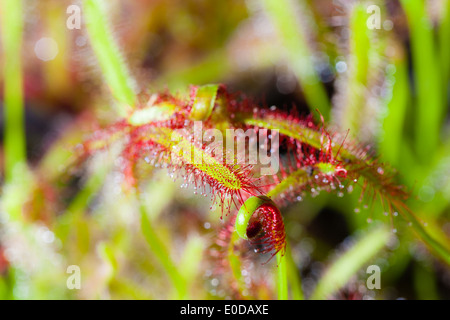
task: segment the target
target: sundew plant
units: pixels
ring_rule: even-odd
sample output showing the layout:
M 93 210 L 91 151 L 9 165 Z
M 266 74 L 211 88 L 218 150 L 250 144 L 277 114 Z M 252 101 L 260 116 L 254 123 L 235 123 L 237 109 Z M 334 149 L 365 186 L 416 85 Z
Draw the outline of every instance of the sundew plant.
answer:
M 271 0 L 202 1 L 4 0 L 0 2 L 2 139 L 0 213 L 0 299 L 450 299 L 450 144 L 448 119 L 450 78 L 450 0 L 353 1 Z

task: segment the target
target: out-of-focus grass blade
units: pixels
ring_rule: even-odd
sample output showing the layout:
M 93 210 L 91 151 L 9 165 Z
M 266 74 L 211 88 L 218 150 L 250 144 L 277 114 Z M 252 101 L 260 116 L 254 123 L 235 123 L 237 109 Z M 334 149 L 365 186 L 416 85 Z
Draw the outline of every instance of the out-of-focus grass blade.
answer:
M 377 227 L 369 232 L 355 243 L 355 245 L 346 252 L 331 265 L 319 281 L 310 299 L 325 299 L 344 286 L 350 278 L 353 275 L 361 268 L 386 245 L 391 235 L 391 233 L 384 227 Z
M 23 23 L 23 0 L 1 0 L 0 5 L 1 33 L 3 54 L 2 58 L 3 62 L 4 98 L 3 115 L 4 130 L 5 176 L 6 182 L 12 182 L 15 175 L 20 174 L 19 170 L 13 170 L 16 166 L 24 165 L 26 161 L 25 132 L 24 123 L 24 113 L 23 84 L 21 50 L 22 45 Z
M 102 242 L 97 245 L 97 251 L 101 257 L 103 261 L 107 264 L 109 269 L 106 273 L 105 280 L 106 283 L 108 283 L 113 279 L 117 272 L 118 268 L 118 263 L 116 258 L 115 255 L 113 246 L 105 242 Z
M 408 101 L 409 101 L 409 88 L 407 62 L 403 59 L 398 59 L 394 65 L 395 67 L 395 75 L 388 75 L 388 76 L 392 82 L 396 81 L 392 89 L 392 98 L 387 104 L 387 114 L 382 123 L 382 132 L 380 136 L 379 148 L 379 152 L 383 159 L 387 161 L 394 166 L 398 167 L 401 147 L 401 143 L 407 143 L 403 137 L 404 124 Z
M 448 83 L 450 75 L 450 0 L 444 0 L 442 15 L 439 31 L 439 40 L 440 44 L 439 48 L 440 58 L 440 68 L 442 71 L 442 77 L 444 85 Z
M 324 88 L 313 66 L 312 54 L 307 42 L 304 28 L 295 13 L 296 11 L 295 4 L 290 0 L 262 0 L 263 7 L 273 22 L 280 36 L 285 47 L 289 62 L 301 85 L 308 104 L 312 111 L 319 110 L 326 120 L 329 118 L 330 107 L 330 103 Z M 306 3 L 302 3 L 304 10 L 306 7 Z
M 134 81 L 130 76 L 130 74 L 119 51 L 118 47 L 112 34 L 108 27 L 108 22 L 104 12 L 103 4 L 103 0 L 84 0 L 84 11 L 87 30 L 90 38 L 90 42 L 96 55 L 102 71 L 105 80 L 109 86 L 114 96 L 119 102 L 119 110 L 120 115 L 125 116 L 131 107 L 135 104 Z
M 23 2 L 20 0 L 6 0 L 0 2 L 1 41 L 1 45 L 3 53 L 2 58 L 2 63 L 4 87 L 3 115 L 4 133 L 3 147 L 4 153 L 4 161 L 5 183 L 3 189 L 2 204 L 4 213 L 8 213 L 10 218 L 20 220 L 22 217 L 22 209 L 25 202 L 29 196 L 34 182 L 34 177 L 28 168 L 26 156 L 26 144 L 24 118 L 24 107 L 22 65 L 22 52 L 23 18 Z
M 205 242 L 200 236 L 194 235 L 187 239 L 180 265 L 184 267 L 179 271 L 186 282 L 187 289 L 194 287 L 195 281 L 199 275 L 199 270 L 201 270 L 200 263 L 201 265 L 204 250 Z
M 69 90 L 72 90 L 70 80 L 69 52 L 70 30 L 66 28 L 61 28 L 61 26 L 66 24 L 66 16 L 61 14 L 61 11 L 65 10 L 66 5 L 62 2 L 52 1 L 47 1 L 44 12 L 45 13 L 44 20 L 47 35 L 55 40 L 58 46 L 58 53 L 53 60 L 47 61 L 43 64 L 45 83 L 46 81 L 46 90 L 56 96 L 62 96 L 69 93 Z
M 159 171 L 155 171 L 153 174 L 154 179 L 147 184 L 149 185 L 145 188 L 145 192 L 141 193 L 140 201 L 146 208 L 147 215 L 151 222 L 156 221 L 163 211 L 163 209 L 169 205 L 173 199 L 174 195 L 177 191 L 176 184 L 170 179 L 165 171 L 161 170 Z
M 178 295 L 177 299 L 187 299 L 187 292 L 186 283 L 184 279 L 179 272 L 176 266 L 170 257 L 169 252 L 164 243 L 160 240 L 147 215 L 145 207 L 142 205 L 140 205 L 141 221 L 141 229 L 146 241 L 150 247 L 152 252 L 164 268 L 176 290 Z
M 436 277 L 434 272 L 431 266 L 427 265 L 427 266 L 420 262 L 416 262 L 414 268 L 414 274 L 413 276 L 415 291 L 418 300 L 440 300 L 439 296 L 436 281 Z
M 180 70 L 167 71 L 158 81 L 156 85 L 156 89 L 163 89 L 167 87 L 174 92 L 183 92 L 188 84 L 197 85 L 203 85 L 208 83 L 217 81 L 219 79 L 223 79 L 227 73 L 234 72 L 233 66 L 228 57 L 226 50 L 218 50 L 197 63 L 186 67 Z
M 371 45 L 369 34 L 372 31 L 368 29 L 366 24 L 367 20 L 367 15 L 365 6 L 361 4 L 357 4 L 351 9 L 349 26 L 350 30 L 350 54 L 347 62 L 348 66 L 348 82 L 345 88 L 346 94 L 345 104 L 339 107 L 344 109 L 340 111 L 340 127 L 344 130 L 350 129 L 350 135 L 357 136 L 360 131 L 361 125 L 361 114 L 366 102 L 364 98 L 368 79 L 369 57 L 369 53 Z
M 434 154 L 439 143 L 440 131 L 442 122 L 443 106 L 443 100 L 441 79 L 441 71 L 438 66 L 439 58 L 436 52 L 432 24 L 426 10 L 426 4 L 424 0 L 400 0 L 406 14 L 409 26 L 410 32 L 412 55 L 412 59 L 414 70 L 414 79 L 417 90 L 416 94 L 417 100 L 417 110 L 415 120 L 415 150 L 420 159 L 423 164 L 429 163 L 431 159 L 430 155 Z
M 73 230 L 77 231 L 79 236 L 85 236 L 83 229 L 86 229 L 86 222 L 83 218 L 83 214 L 93 198 L 99 191 L 103 185 L 106 176 L 111 168 L 112 162 L 105 159 L 105 155 L 99 155 L 96 159 L 95 168 L 94 167 L 86 182 L 68 206 L 66 210 L 65 214 L 61 215 L 55 228 L 56 235 L 64 242 L 67 238 L 72 229 Z M 80 230 L 77 229 L 79 226 Z

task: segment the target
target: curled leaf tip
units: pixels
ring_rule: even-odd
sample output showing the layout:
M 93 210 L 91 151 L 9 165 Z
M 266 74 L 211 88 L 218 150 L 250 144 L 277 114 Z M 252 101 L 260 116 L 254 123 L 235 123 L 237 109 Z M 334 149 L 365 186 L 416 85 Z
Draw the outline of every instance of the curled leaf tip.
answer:
M 260 253 L 272 253 L 272 257 L 281 251 L 283 254 L 286 246 L 286 235 L 283 220 L 280 211 L 274 202 L 268 196 L 253 196 L 246 200 L 240 209 L 236 217 L 235 229 L 238 235 L 242 238 L 249 241 L 258 247 L 256 251 Z

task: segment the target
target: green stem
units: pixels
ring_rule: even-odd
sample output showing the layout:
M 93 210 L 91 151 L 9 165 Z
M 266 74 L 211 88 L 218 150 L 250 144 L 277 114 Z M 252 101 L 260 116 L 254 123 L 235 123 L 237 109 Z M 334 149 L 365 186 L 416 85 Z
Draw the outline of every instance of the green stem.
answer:
M 301 280 L 294 262 L 292 258 L 291 251 L 288 245 L 286 243 L 286 250 L 284 260 L 282 255 L 279 251 L 277 254 L 277 261 L 278 269 L 277 276 L 278 298 L 280 300 L 288 300 L 288 284 L 287 286 L 288 272 L 289 274 L 289 279 L 291 279 L 291 284 L 293 292 L 293 298 L 296 300 L 303 300 L 303 295 L 301 287 Z M 268 197 L 272 197 L 278 194 L 279 189 L 276 187 L 283 185 L 284 180 L 279 184 L 267 194 Z
M 287 300 L 288 298 L 288 292 L 287 273 L 287 269 L 286 260 L 281 251 L 280 251 L 276 254 L 277 262 L 277 277 L 278 299 L 281 300 Z
M 238 213 L 236 217 L 235 228 L 236 233 L 243 239 L 248 240 L 247 232 L 247 228 L 250 220 L 254 213 L 258 211 L 260 207 L 264 205 L 268 205 L 276 207 L 276 205 L 269 197 L 265 196 L 256 196 L 248 199 L 245 202 L 240 208 Z M 287 300 L 288 298 L 287 271 L 286 260 L 284 257 L 286 247 L 279 249 L 276 254 L 277 264 L 277 278 L 278 298 L 281 300 Z
M 298 268 L 292 256 L 292 252 L 290 248 L 291 247 L 287 245 L 286 254 L 285 253 L 285 258 L 287 265 L 287 273 L 292 293 L 292 299 L 297 300 L 304 300 L 304 295 L 302 290 L 301 281 L 301 277 L 300 277 Z
M 277 277 L 278 299 L 281 300 L 288 300 L 288 287 L 287 280 L 289 277 L 293 293 L 293 298 L 296 300 L 302 300 L 304 299 L 301 287 L 301 279 L 297 272 L 297 268 L 292 257 L 290 248 L 286 243 L 286 249 L 285 254 L 283 259 L 283 253 L 279 252 L 277 254 L 277 262 L 278 268 Z M 267 194 L 268 197 L 272 197 L 278 194 L 279 189 L 276 187 Z M 282 185 L 284 183 L 282 182 L 276 186 Z

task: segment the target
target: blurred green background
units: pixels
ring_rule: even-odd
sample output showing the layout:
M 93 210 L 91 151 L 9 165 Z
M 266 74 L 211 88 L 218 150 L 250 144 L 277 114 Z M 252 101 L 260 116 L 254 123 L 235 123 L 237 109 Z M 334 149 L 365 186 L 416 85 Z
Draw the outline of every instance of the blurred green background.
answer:
M 117 169 L 117 150 L 94 155 L 85 163 L 74 165 L 74 148 L 96 130 L 96 123 L 110 123 L 120 118 L 139 94 L 166 91 L 186 96 L 190 85 L 223 83 L 269 105 L 288 110 L 294 106 L 300 114 L 320 111 L 331 126 L 368 145 L 380 159 L 396 167 L 398 182 L 404 184 L 411 193 L 408 205 L 421 222 L 427 235 L 450 251 L 450 130 L 448 114 L 450 97 L 450 0 L 355 1 L 349 0 L 267 0 L 227 1 L 187 0 L 77 1 L 55 0 L 2 0 L 0 7 L 0 105 L 2 109 L 0 248 L 0 299 L 173 299 L 276 298 L 276 261 L 263 265 L 255 254 L 246 258 L 246 267 L 238 276 L 248 289 L 234 288 L 225 273 L 217 274 L 212 249 L 224 224 L 218 210 L 210 210 L 211 203 L 174 183 L 165 171 L 142 166 L 144 191 L 141 200 L 122 190 L 123 176 Z M 378 203 L 372 213 L 359 203 L 357 193 L 340 197 L 323 193 L 317 197 L 308 196 L 282 210 L 292 255 L 288 273 L 292 286 L 289 298 L 366 299 L 450 299 L 450 258 L 431 252 L 401 216 L 386 217 Z M 371 290 L 366 287 L 368 265 L 378 265 L 381 270 L 381 290 Z M 72 279 L 67 267 L 77 265 L 81 275 L 81 289 L 69 289 Z

